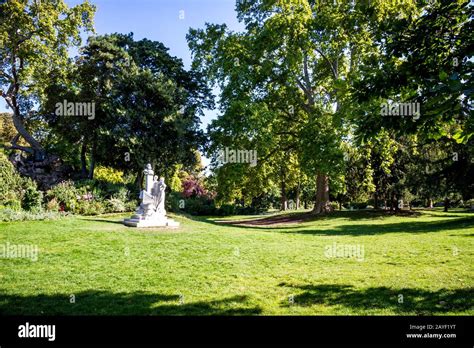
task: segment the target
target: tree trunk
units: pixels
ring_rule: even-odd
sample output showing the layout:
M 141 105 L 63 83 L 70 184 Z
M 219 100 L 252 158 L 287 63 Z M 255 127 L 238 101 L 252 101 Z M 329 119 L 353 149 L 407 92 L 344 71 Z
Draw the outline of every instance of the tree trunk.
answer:
M 92 153 L 91 156 L 89 171 L 88 178 L 92 180 L 94 176 L 95 166 L 95 157 Z
M 322 173 L 318 173 L 316 180 L 317 187 L 316 188 L 316 195 L 315 204 L 311 214 L 322 214 L 330 212 L 329 197 L 329 180 L 328 176 Z
M 140 170 L 137 175 L 136 179 L 135 180 L 135 184 L 138 189 L 139 193 L 142 190 L 143 172 L 144 171 Z
M 429 208 L 433 208 L 433 199 L 431 198 L 429 198 L 428 202 L 428 206 Z
M 91 157 L 89 171 L 89 179 L 93 179 L 94 175 L 95 166 L 96 160 L 96 146 L 97 144 L 96 137 L 94 136 L 91 153 Z
M 448 212 L 449 207 L 450 203 L 450 201 L 448 197 L 446 197 L 444 201 L 444 212 Z
M 13 123 L 17 131 L 31 147 L 31 149 L 26 148 L 19 146 L 13 142 L 12 144 L 13 148 L 32 153 L 32 152 L 37 151 L 43 151 L 43 149 L 39 142 L 35 139 L 33 137 L 26 129 L 17 110 L 16 111 L 17 107 L 14 107 L 14 112 L 12 118 Z
M 281 209 L 279 210 L 286 211 L 288 206 L 287 202 L 286 191 L 286 184 L 284 179 L 282 177 L 281 186 Z
M 82 177 L 86 178 L 87 176 L 87 164 L 86 159 L 87 145 L 85 141 L 86 140 L 84 140 L 81 147 L 81 157 L 80 155 L 81 163 L 81 169 Z
M 298 184 L 296 192 L 296 209 L 297 211 L 300 207 L 300 183 L 298 180 Z

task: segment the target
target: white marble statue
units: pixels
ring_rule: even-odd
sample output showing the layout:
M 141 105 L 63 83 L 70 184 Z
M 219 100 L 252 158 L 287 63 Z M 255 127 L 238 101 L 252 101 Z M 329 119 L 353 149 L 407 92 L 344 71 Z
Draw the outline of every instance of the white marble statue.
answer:
M 157 178 L 152 169 L 151 164 L 147 164 L 144 171 L 145 181 L 145 188 L 140 193 L 141 203 L 136 212 L 130 219 L 125 219 L 124 224 L 128 226 L 137 227 L 159 227 L 163 226 L 178 227 L 179 223 L 166 217 L 165 202 L 165 195 L 166 185 L 163 177 Z
M 155 181 L 152 189 L 153 195 L 155 199 L 155 204 L 156 212 L 163 215 L 166 215 L 165 204 L 165 191 L 167 186 L 164 182 L 164 178 L 162 177 L 158 180 L 160 181 Z

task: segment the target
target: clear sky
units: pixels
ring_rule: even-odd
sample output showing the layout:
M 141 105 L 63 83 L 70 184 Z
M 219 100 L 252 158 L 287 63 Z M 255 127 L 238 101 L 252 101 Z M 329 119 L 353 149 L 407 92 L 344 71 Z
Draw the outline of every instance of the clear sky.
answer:
M 171 55 L 181 58 L 186 68 L 189 68 L 191 61 L 191 55 L 185 38 L 190 28 L 203 28 L 206 22 L 219 24 L 224 23 L 232 30 L 243 30 L 243 25 L 237 21 L 235 10 L 235 0 L 90 0 L 97 8 L 95 18 L 95 26 L 97 34 L 117 33 L 128 33 L 133 32 L 135 39 L 145 38 L 162 42 L 168 48 Z M 201 125 L 205 129 L 209 121 L 216 116 L 214 111 L 207 111 Z M 71 6 L 84 2 L 81 0 L 64 0 Z M 3 100 L 0 104 L 0 112 L 6 111 Z

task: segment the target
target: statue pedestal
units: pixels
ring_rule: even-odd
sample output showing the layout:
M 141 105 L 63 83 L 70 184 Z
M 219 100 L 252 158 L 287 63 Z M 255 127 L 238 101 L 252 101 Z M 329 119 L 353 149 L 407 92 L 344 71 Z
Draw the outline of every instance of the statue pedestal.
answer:
M 139 213 L 134 215 L 130 218 L 123 221 L 126 226 L 133 227 L 172 227 L 177 228 L 180 224 L 172 219 L 167 218 L 166 216 L 160 215 L 145 216 Z

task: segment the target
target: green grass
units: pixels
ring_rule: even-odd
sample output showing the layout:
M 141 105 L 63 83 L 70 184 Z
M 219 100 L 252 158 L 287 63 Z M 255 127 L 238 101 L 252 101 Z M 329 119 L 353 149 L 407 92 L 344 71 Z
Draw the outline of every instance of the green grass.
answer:
M 182 223 L 178 230 L 125 228 L 120 222 L 123 216 L 73 217 L 55 221 L 0 223 L 0 244 L 30 244 L 39 246 L 39 257 L 36 262 L 26 259 L 0 259 L 0 314 L 184 315 L 383 315 L 474 315 L 473 262 L 474 213 L 426 211 L 417 216 L 389 216 L 368 212 L 341 212 L 296 224 L 264 226 L 223 225 L 217 221 L 223 218 L 201 218 L 192 220 L 181 216 L 172 216 Z M 363 261 L 348 257 L 327 258 L 324 249 L 334 243 L 364 247 Z M 70 303 L 71 295 L 75 295 L 75 303 Z

